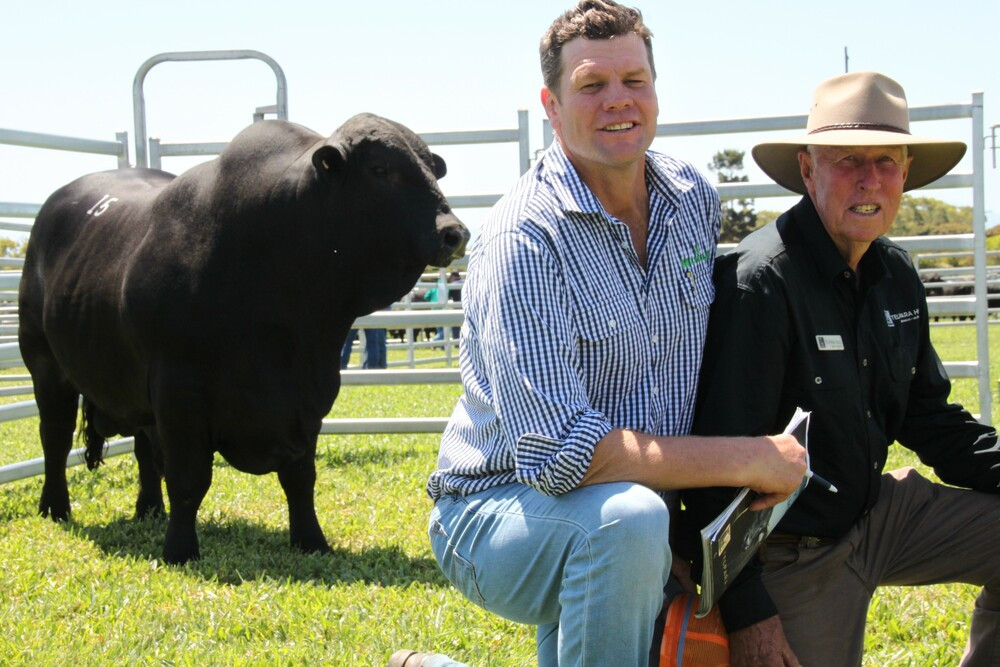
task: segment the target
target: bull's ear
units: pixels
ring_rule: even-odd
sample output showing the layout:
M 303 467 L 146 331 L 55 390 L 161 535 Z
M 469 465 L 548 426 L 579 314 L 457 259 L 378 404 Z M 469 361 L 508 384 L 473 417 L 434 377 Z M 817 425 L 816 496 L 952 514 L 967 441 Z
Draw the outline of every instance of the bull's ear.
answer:
M 438 155 L 432 153 L 432 156 L 434 168 L 434 174 L 437 179 L 443 178 L 447 172 L 447 167 L 444 159 Z
M 339 147 L 328 145 L 324 145 L 314 152 L 312 158 L 313 164 L 318 173 L 323 174 L 332 174 L 341 170 L 346 161 L 346 157 Z

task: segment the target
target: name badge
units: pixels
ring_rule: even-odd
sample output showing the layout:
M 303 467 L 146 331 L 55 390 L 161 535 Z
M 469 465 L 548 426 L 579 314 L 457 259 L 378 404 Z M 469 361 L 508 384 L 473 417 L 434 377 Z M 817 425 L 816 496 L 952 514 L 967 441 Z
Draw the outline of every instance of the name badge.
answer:
M 816 338 L 818 349 L 821 351 L 844 351 L 844 346 L 843 341 L 840 335 L 817 335 Z

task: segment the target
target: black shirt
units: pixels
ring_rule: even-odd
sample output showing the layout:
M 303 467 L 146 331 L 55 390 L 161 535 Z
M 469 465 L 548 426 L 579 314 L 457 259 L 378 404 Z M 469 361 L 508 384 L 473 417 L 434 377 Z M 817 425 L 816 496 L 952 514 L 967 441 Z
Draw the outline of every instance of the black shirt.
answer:
M 734 252 L 716 260 L 716 292 L 704 355 L 694 433 L 704 435 L 760 435 L 781 433 L 797 406 L 812 412 L 808 444 L 812 469 L 838 487 L 836 495 L 810 483 L 780 523 L 778 531 L 806 536 L 839 538 L 874 505 L 889 446 L 895 441 L 912 450 L 947 483 L 994 493 L 1000 492 L 1000 451 L 994 429 L 979 423 L 961 406 L 947 402 L 951 384 L 930 341 L 925 291 L 906 251 L 883 237 L 874 241 L 859 263 L 859 272 L 852 271 L 826 232 L 808 195 L 772 224 L 747 236 Z M 733 631 L 776 613 L 750 566 L 723 597 L 721 608 L 729 629 Z M 732 499 L 733 489 L 685 492 L 689 527 L 704 527 Z

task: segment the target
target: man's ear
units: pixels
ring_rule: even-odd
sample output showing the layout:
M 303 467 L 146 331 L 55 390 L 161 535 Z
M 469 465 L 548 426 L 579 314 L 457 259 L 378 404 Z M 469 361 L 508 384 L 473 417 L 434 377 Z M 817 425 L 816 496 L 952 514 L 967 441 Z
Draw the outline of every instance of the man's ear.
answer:
M 543 87 L 540 92 L 540 97 L 542 104 L 553 130 L 557 130 L 557 126 L 561 125 L 561 121 L 559 117 L 558 102 L 556 94 L 547 87 Z
M 316 150 L 313 154 L 312 159 L 313 164 L 318 173 L 322 175 L 331 175 L 341 170 L 346 162 L 346 156 L 343 150 L 340 146 L 330 145 L 324 145 Z
M 904 185 L 908 176 L 909 170 L 913 159 L 913 155 L 908 154 L 905 163 L 903 173 L 903 179 Z
M 801 177 L 808 190 L 812 175 L 812 157 L 807 150 L 803 149 L 798 151 L 797 155 Z

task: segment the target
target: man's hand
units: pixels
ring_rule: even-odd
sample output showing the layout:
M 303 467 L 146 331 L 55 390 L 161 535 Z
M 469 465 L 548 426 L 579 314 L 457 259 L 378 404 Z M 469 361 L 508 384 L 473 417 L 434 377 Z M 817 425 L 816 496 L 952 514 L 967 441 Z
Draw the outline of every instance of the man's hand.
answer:
M 778 616 L 774 616 L 738 631 L 729 633 L 731 667 L 798 667 L 799 663 L 787 642 Z
M 793 436 L 783 434 L 761 438 L 762 442 L 761 455 L 754 457 L 749 472 L 752 478 L 745 484 L 762 495 L 751 503 L 750 509 L 759 510 L 768 508 L 784 500 L 800 486 L 806 471 L 806 451 Z
M 675 555 L 671 563 L 671 573 L 679 582 L 685 592 L 692 593 L 697 593 L 697 585 L 691 577 L 691 564 L 686 560 L 679 558 Z

